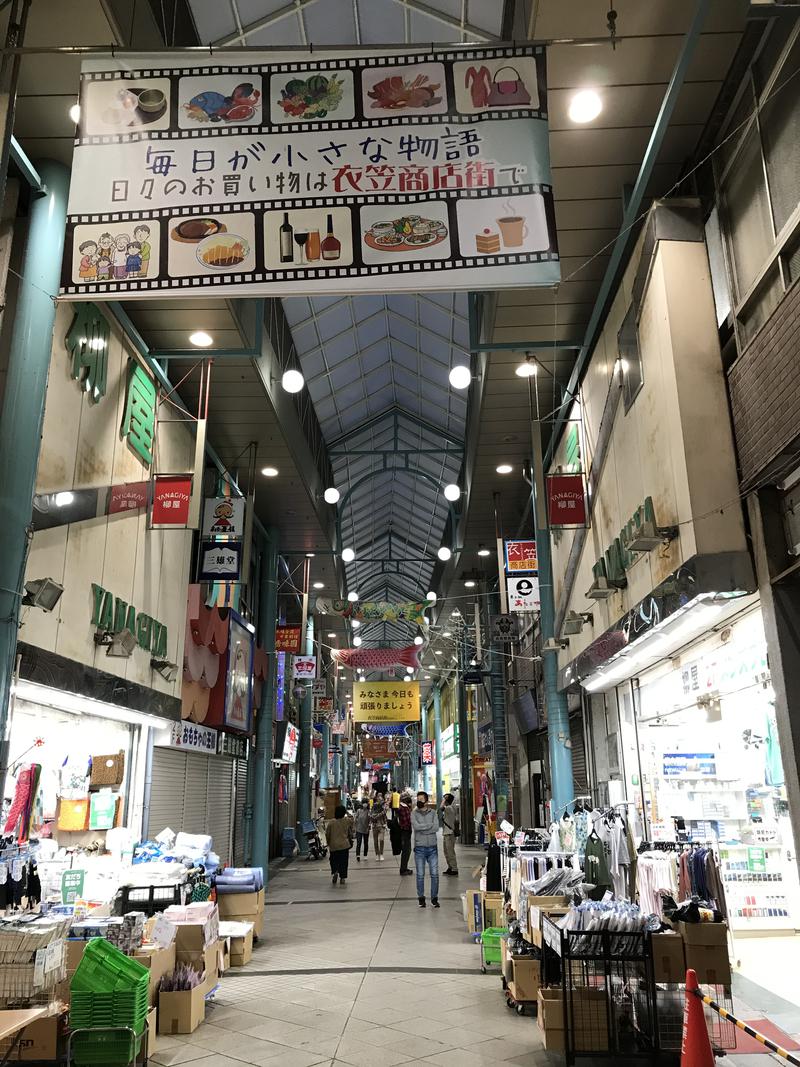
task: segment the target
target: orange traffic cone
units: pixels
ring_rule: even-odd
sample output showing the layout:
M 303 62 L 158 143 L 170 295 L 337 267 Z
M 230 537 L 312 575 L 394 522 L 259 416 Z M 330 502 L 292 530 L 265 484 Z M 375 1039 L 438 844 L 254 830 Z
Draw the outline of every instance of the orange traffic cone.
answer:
M 694 993 L 699 987 L 695 970 L 689 969 L 686 974 L 686 993 L 680 1067 L 714 1067 L 715 1060 L 708 1034 L 702 1002 Z

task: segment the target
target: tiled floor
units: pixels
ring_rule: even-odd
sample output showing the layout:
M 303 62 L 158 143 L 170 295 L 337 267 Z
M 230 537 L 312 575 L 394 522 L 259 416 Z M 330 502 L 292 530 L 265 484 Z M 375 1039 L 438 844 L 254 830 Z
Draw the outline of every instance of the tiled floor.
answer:
M 161 1037 L 151 1063 L 200 1067 L 240 1067 L 244 1064 L 282 1067 L 345 1064 L 361 1067 L 427 1064 L 442 1067 L 478 1067 L 483 1064 L 506 1063 L 529 1067 L 563 1063 L 563 1057 L 543 1051 L 535 1020 L 509 1012 L 496 975 L 480 975 L 478 950 L 465 933 L 459 893 L 475 883 L 470 870 L 481 860 L 479 851 L 462 850 L 460 878 L 442 878 L 440 910 L 418 908 L 414 878 L 399 876 L 396 857 L 351 864 L 347 886 L 332 887 L 327 862 L 312 863 L 300 859 L 272 873 L 267 899 L 265 935 L 249 965 L 224 977 L 203 1026 L 187 1037 Z M 759 1067 L 769 1060 L 751 1056 L 727 1058 L 727 1064 Z M 761 1005 L 749 1017 L 767 1014 Z

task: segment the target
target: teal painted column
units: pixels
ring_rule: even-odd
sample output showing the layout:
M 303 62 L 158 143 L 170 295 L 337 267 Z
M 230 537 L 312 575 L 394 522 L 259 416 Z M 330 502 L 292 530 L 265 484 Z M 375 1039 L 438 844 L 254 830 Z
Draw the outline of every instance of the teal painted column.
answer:
M 435 772 L 436 800 L 438 805 L 442 804 L 443 794 L 441 716 L 441 688 L 437 685 L 433 689 L 434 726 L 435 748 Z
M 498 825 L 508 814 L 510 792 L 508 740 L 506 706 L 506 677 L 503 646 L 499 643 L 493 643 L 491 653 L 490 690 L 493 736 L 494 774 L 495 800 Z M 500 614 L 500 600 L 492 595 L 490 602 L 494 613 Z
M 342 741 L 341 748 L 341 786 L 343 793 L 350 792 L 349 775 L 349 745 Z
M 305 682 L 306 690 L 300 708 L 300 721 L 299 766 L 297 808 L 297 837 L 300 853 L 308 854 L 308 842 L 301 829 L 302 824 L 311 818 L 311 783 L 312 721 L 312 681 Z M 305 646 L 305 655 L 313 656 L 315 652 L 313 616 L 307 619 Z
M 320 788 L 328 788 L 329 784 L 329 753 L 331 736 L 330 733 L 330 725 L 326 722 L 322 724 L 321 736 L 322 734 L 322 757 L 320 763 Z
M 3 547 L 0 553 L 0 798 L 3 794 L 8 760 L 10 689 L 14 675 L 20 606 L 24 588 L 27 549 L 52 348 L 55 307 L 52 297 L 58 292 L 66 222 L 69 171 L 63 164 L 46 159 L 35 164 L 46 187 L 45 195 L 32 197 L 28 232 L 9 347 L 10 354 L 0 419 L 0 525 Z M 45 578 L 46 574 L 36 574 L 30 578 Z
M 544 651 L 543 656 L 543 676 L 547 715 L 548 746 L 550 769 L 552 818 L 558 818 L 575 795 L 573 777 L 568 708 L 566 695 L 558 689 L 558 653 Z M 540 627 L 542 646 L 555 637 L 555 607 L 550 538 L 547 515 L 540 427 L 535 420 L 532 424 L 532 466 L 533 474 L 531 496 L 539 572 L 540 610 Z
M 275 632 L 277 619 L 278 561 L 278 531 L 271 527 L 267 532 L 267 540 L 260 567 L 258 632 L 260 645 L 268 655 L 267 675 L 263 684 L 256 728 L 255 755 L 250 769 L 253 775 L 252 864 L 263 868 L 265 884 L 268 880 L 273 778 L 273 712 L 277 671 L 277 658 L 275 650 Z

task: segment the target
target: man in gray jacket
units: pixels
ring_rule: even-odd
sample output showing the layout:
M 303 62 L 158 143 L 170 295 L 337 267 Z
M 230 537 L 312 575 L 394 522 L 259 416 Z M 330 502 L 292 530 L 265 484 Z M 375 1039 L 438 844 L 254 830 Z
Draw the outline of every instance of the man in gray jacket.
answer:
M 425 866 L 427 862 L 430 871 L 431 893 L 431 903 L 434 908 L 440 908 L 438 899 L 439 875 L 437 834 L 438 830 L 438 820 L 436 812 L 428 806 L 429 795 L 421 790 L 417 795 L 416 807 L 411 816 L 412 828 L 414 832 L 414 850 L 419 908 L 426 908 L 425 887 Z

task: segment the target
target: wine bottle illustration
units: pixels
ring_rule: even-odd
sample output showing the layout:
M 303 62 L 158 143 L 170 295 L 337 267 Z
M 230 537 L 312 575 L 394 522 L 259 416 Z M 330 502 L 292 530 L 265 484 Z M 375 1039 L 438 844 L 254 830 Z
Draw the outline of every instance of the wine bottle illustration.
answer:
M 321 251 L 322 259 L 328 261 L 339 260 L 341 253 L 341 242 L 334 235 L 332 214 L 327 214 L 327 231 L 326 236 L 321 243 Z
M 294 258 L 293 241 L 293 229 L 289 222 L 288 212 L 284 212 L 283 223 L 280 228 L 279 234 L 280 248 L 280 259 L 282 263 L 292 263 Z

